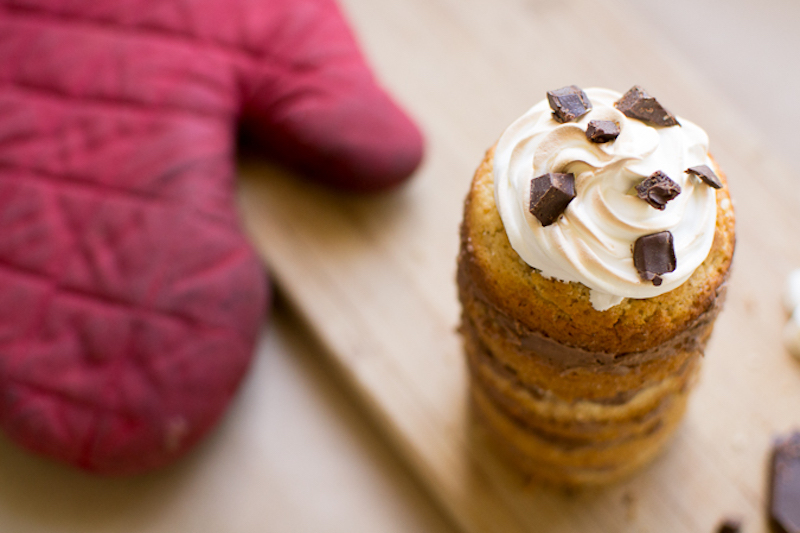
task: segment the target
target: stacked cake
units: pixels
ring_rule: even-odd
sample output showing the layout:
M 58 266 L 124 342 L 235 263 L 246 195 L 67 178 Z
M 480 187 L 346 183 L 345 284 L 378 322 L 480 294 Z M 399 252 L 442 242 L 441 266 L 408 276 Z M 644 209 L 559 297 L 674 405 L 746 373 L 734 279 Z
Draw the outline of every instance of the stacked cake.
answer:
M 463 310 L 461 330 L 471 375 L 475 410 L 494 441 L 517 468 L 538 478 L 558 484 L 574 485 L 607 483 L 625 475 L 655 455 L 679 422 L 721 303 L 734 249 L 734 216 L 724 177 L 708 154 L 708 138 L 698 126 L 671 114 L 638 86 L 623 95 L 604 89 L 582 89 L 572 86 L 554 91 L 509 127 L 478 168 L 465 203 L 458 268 L 458 288 Z

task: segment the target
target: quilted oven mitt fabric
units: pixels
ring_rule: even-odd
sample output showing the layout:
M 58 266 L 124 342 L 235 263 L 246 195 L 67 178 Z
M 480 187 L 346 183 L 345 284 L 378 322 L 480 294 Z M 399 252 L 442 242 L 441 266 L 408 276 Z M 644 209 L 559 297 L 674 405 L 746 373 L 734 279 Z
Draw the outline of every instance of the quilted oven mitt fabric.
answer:
M 235 138 L 239 122 L 246 123 L 272 155 L 331 185 L 356 190 L 381 189 L 400 182 L 417 166 L 421 156 L 421 137 L 412 123 L 377 86 L 334 2 L 325 0 L 0 0 L 0 425 L 10 438 L 31 450 L 94 472 L 117 474 L 140 472 L 172 462 L 199 440 L 221 415 L 247 368 L 269 293 L 263 269 L 241 231 L 235 208 Z

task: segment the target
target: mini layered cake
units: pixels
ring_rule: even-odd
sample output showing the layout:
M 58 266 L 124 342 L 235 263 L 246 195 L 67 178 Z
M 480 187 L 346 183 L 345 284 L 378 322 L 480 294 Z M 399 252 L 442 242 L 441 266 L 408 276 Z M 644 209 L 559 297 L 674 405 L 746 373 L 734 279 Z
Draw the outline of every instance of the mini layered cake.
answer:
M 708 136 L 697 126 L 670 113 L 638 86 L 623 95 L 604 89 L 580 89 L 574 86 L 552 91 L 506 130 L 478 167 L 465 203 L 458 268 L 458 290 L 463 309 L 461 331 L 472 380 L 471 390 L 476 412 L 498 447 L 518 469 L 539 479 L 562 485 L 604 484 L 622 477 L 653 457 L 672 433 L 685 410 L 688 393 L 696 377 L 705 346 L 721 306 L 734 248 L 734 213 L 723 174 L 708 154 Z

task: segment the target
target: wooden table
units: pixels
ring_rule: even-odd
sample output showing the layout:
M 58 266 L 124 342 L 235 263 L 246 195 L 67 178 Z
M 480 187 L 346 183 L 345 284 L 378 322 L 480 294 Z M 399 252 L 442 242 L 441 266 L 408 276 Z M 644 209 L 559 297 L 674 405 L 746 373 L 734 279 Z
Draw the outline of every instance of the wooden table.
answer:
M 371 198 L 348 198 L 309 186 L 259 162 L 243 162 L 242 202 L 249 228 L 284 292 L 329 352 L 344 382 L 352 388 L 435 498 L 465 532 L 710 531 L 723 516 L 741 515 L 748 531 L 764 531 L 765 462 L 771 437 L 800 424 L 800 368 L 782 349 L 779 336 L 785 317 L 779 303 L 782 282 L 791 267 L 800 265 L 800 249 L 790 231 L 800 229 L 800 193 L 795 176 L 770 153 L 703 74 L 658 40 L 649 22 L 623 10 L 624 2 L 509 0 L 490 4 L 473 0 L 346 1 L 380 75 L 419 120 L 428 136 L 428 157 L 416 180 L 395 194 Z M 738 245 L 727 305 L 706 356 L 702 379 L 677 438 L 656 462 L 629 481 L 603 490 L 566 494 L 532 485 L 497 462 L 472 426 L 466 402 L 466 373 L 455 327 L 459 311 L 455 295 L 454 272 L 461 204 L 474 168 L 504 127 L 552 88 L 574 83 L 582 87 L 605 86 L 621 91 L 641 83 L 678 115 L 688 117 L 709 131 L 712 151 L 728 174 L 738 216 Z

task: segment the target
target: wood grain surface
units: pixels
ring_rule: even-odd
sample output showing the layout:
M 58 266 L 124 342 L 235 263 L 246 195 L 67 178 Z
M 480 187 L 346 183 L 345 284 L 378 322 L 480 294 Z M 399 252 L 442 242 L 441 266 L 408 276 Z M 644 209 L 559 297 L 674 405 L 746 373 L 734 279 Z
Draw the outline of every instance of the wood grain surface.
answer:
M 412 183 L 390 194 L 358 199 L 320 189 L 261 161 L 242 161 L 240 199 L 248 228 L 279 286 L 329 352 L 345 383 L 355 391 L 401 455 L 464 532 L 524 532 L 711 531 L 724 516 L 743 517 L 746 532 L 768 531 L 764 511 L 767 454 L 772 437 L 800 424 L 800 367 L 781 348 L 780 332 L 786 317 L 780 305 L 781 286 L 788 271 L 800 264 L 800 247 L 787 245 L 787 237 L 800 228 L 800 192 L 792 175 L 750 131 L 746 122 L 681 55 L 654 39 L 649 23 L 624 10 L 622 0 L 507 0 L 491 3 L 475 0 L 348 0 L 342 1 L 377 72 L 419 122 L 427 135 L 427 159 Z M 461 205 L 474 169 L 505 126 L 553 88 L 574 83 L 582 87 L 603 86 L 622 91 L 641 83 L 674 113 L 691 119 L 709 132 L 712 152 L 728 175 L 737 213 L 737 249 L 726 308 L 718 321 L 686 419 L 665 453 L 630 480 L 601 490 L 566 493 L 537 486 L 508 470 L 485 448 L 482 435 L 471 423 L 467 399 L 467 376 L 456 328 L 459 313 L 454 280 Z

